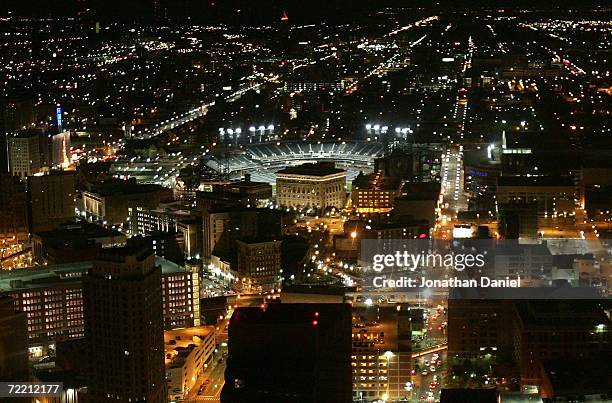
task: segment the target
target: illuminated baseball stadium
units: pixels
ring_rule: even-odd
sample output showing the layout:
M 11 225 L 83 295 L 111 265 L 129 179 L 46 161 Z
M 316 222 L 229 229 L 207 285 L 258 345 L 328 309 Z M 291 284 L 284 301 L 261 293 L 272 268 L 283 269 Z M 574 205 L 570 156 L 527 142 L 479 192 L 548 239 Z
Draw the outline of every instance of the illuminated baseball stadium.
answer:
M 207 161 L 207 166 L 217 171 L 224 172 L 228 171 L 231 178 L 238 178 L 248 171 L 254 181 L 274 183 L 276 171 L 287 166 L 296 165 L 308 162 L 325 161 L 334 161 L 336 166 L 347 170 L 347 179 L 351 182 L 360 171 L 369 172 L 373 171 L 374 159 L 383 155 L 383 146 L 378 143 L 351 141 L 344 141 L 340 143 L 334 142 L 291 142 L 263 143 L 246 146 L 239 154 L 235 153 L 222 157 L 214 157 Z

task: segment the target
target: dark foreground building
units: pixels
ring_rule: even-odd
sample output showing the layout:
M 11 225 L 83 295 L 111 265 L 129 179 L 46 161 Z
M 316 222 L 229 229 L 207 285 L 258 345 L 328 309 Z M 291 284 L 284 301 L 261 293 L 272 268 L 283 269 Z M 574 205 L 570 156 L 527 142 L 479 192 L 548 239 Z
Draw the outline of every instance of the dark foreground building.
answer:
M 495 389 L 442 389 L 441 394 L 440 403 L 498 403 L 498 398 L 497 393 Z
M 269 304 L 266 308 L 240 308 L 235 311 L 230 321 L 227 365 L 221 399 L 222 403 L 255 402 L 338 403 L 351 402 L 352 397 L 351 363 L 351 313 L 349 304 L 278 304 Z
M 88 355 L 89 374 L 88 379 L 88 402 L 104 402 L 108 401 L 125 402 L 145 401 L 153 403 L 167 402 L 164 362 L 163 323 L 160 268 L 155 266 L 155 255 L 145 249 L 137 249 L 127 247 L 110 249 L 100 254 L 87 276 L 83 277 L 85 332 Z
M 29 377 L 28 369 L 27 340 L 27 319 L 25 313 L 16 310 L 13 303 L 13 299 L 9 296 L 4 295 L 0 297 L 0 381 L 27 381 Z

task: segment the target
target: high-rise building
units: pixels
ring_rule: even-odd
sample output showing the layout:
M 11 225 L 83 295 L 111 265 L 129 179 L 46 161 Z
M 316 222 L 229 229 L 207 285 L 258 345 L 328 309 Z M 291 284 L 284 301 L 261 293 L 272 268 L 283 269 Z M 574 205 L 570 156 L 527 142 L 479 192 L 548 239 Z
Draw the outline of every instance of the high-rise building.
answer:
M 217 256 L 221 256 L 226 257 L 235 252 L 235 241 L 242 238 L 255 237 L 264 234 L 269 237 L 280 237 L 281 227 L 281 212 L 268 209 L 256 209 L 250 208 L 238 207 L 234 208 L 213 209 L 204 212 L 203 217 L 203 237 L 204 241 L 203 252 L 203 257 L 206 262 L 209 262 L 213 253 Z
M 5 381 L 28 381 L 28 358 L 27 341 L 26 314 L 15 309 L 13 299 L 9 296 L 0 296 L 0 380 Z
M 60 341 L 77 339 L 84 337 L 84 317 L 82 285 L 82 278 L 93 266 L 92 260 L 65 264 L 53 264 L 43 267 L 32 267 L 7 271 L 0 271 L 0 296 L 9 296 L 13 298 L 15 309 L 24 312 L 27 316 L 27 341 L 30 356 L 39 357 L 46 354 L 53 345 Z M 197 267 L 187 268 L 175 264 L 160 257 L 156 257 L 155 264 L 162 269 L 161 281 L 164 330 L 200 325 L 200 282 Z
M 26 191 L 25 184 L 21 183 L 19 179 L 7 173 L 0 173 L 0 239 L 6 243 L 14 243 L 10 241 L 18 241 L 28 239 L 29 233 L 28 224 Z
M 39 130 L 29 130 L 8 136 L 8 142 L 9 164 L 11 174 L 24 178 L 41 172 L 43 168 L 43 162 L 41 146 L 41 139 L 45 134 Z
M 184 255 L 188 258 L 193 257 L 199 257 L 202 253 L 202 215 L 201 211 L 191 208 L 180 202 L 173 202 L 175 203 L 163 204 L 154 209 L 147 209 L 142 207 L 128 208 L 128 214 L 129 228 L 131 235 L 141 234 L 146 235 L 161 232 L 179 235 Z
M 12 297 L 15 308 L 27 314 L 27 332 L 25 340 L 28 346 L 30 357 L 40 357 L 47 354 L 50 348 L 59 341 L 84 337 L 83 321 L 82 290 L 80 276 L 92 264 L 72 264 L 66 265 L 50 266 L 46 268 L 29 268 L 0 273 L 0 295 Z
M 164 360 L 163 326 L 161 280 L 161 269 L 155 266 L 155 255 L 145 249 L 125 248 L 108 249 L 101 253 L 88 273 L 83 279 L 85 334 L 88 347 L 89 374 L 88 394 L 92 402 L 125 401 L 167 402 Z
M 28 126 L 35 121 L 34 100 L 29 96 L 17 96 L 5 98 L 5 97 L 0 98 L 0 172 L 3 173 L 9 171 L 8 148 L 7 140 L 10 133 Z
M 535 176 L 531 177 L 515 176 L 499 176 L 498 181 L 496 195 L 498 203 L 510 203 L 517 204 L 532 203 L 537 203 L 537 211 L 539 219 L 573 216 L 576 208 L 576 202 L 578 194 L 578 187 L 573 178 L 568 176 Z
M 184 246 L 182 234 L 176 233 L 161 232 L 157 231 L 144 236 L 138 235 L 130 238 L 130 244 L 152 249 L 155 254 L 175 263 L 182 264 L 184 261 Z
M 152 209 L 157 207 L 166 192 L 162 186 L 150 184 L 139 184 L 134 180 L 110 180 L 105 182 L 95 183 L 88 187 L 88 190 L 82 192 L 82 197 L 77 202 L 78 207 L 82 215 L 92 220 L 122 226 L 127 222 L 130 208 L 135 209 L 139 207 L 147 209 Z
M 254 402 L 347 403 L 351 401 L 351 313 L 349 304 L 295 304 L 275 303 L 263 308 L 237 308 L 230 321 L 228 335 L 228 355 L 224 386 L 221 395 L 221 402 Z
M 282 249 L 281 251 L 282 241 L 278 240 L 250 239 L 244 239 L 236 241 L 237 249 L 237 271 L 242 281 L 243 289 L 253 291 L 270 291 L 280 287 L 282 270 L 281 261 Z
M 431 229 L 435 226 L 436 214 L 436 209 L 440 207 L 441 200 L 440 197 L 441 188 L 439 183 L 425 182 L 413 182 L 404 184 L 402 190 L 402 194 L 394 199 L 394 205 L 393 216 L 399 220 L 427 221 Z
M 361 173 L 356 177 L 352 184 L 351 198 L 352 202 L 352 207 L 361 212 L 373 213 L 390 211 L 393 207 L 395 197 L 400 194 L 401 182 L 400 177 L 385 177 L 380 172 L 367 175 Z
M 322 163 L 314 164 L 308 163 L 293 167 L 288 167 L 276 173 L 276 190 L 277 204 L 282 206 L 291 207 L 308 207 L 321 208 L 334 207 L 339 208 L 344 207 L 346 199 L 346 193 L 345 189 L 346 181 L 346 171 L 335 167 L 333 163 Z
M 70 223 L 75 221 L 75 176 L 74 172 L 62 171 L 55 171 L 45 175 L 41 175 L 31 176 L 27 178 L 30 213 L 30 222 L 31 232 L 48 231 L 58 228 L 62 224 Z
M 256 207 L 263 206 L 272 196 L 272 186 L 268 183 L 251 181 L 251 174 L 246 174 L 244 180 L 238 181 L 229 181 L 225 183 L 213 183 L 210 191 L 197 191 L 197 198 L 198 207 L 208 208 L 225 206 L 240 205 L 247 207 Z

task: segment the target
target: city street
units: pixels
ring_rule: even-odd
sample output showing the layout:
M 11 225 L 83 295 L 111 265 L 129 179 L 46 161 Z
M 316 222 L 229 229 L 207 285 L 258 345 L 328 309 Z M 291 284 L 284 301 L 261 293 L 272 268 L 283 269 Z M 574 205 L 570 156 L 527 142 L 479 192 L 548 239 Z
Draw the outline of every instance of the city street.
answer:
M 220 394 L 224 383 L 224 374 L 226 365 L 227 349 L 227 344 L 223 341 L 220 345 L 220 350 L 214 355 L 209 367 L 200 375 L 194 384 L 187 397 L 184 401 L 186 402 L 207 401 L 218 402 L 220 398 Z
M 464 191 L 464 170 L 462 160 L 462 146 L 458 147 L 452 147 L 443 155 L 442 168 L 443 173 L 442 180 L 441 191 L 443 203 L 435 237 L 441 239 L 452 239 L 452 231 L 457 218 L 457 212 L 467 209 L 467 198 Z

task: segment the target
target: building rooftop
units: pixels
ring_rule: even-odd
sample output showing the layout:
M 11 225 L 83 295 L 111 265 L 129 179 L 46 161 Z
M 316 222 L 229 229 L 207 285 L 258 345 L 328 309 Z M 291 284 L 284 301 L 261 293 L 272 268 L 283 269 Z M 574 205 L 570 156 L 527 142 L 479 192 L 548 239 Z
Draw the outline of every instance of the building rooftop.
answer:
M 43 130 L 41 129 L 27 129 L 25 130 L 21 130 L 15 133 L 11 136 L 9 137 L 24 138 L 37 137 L 41 136 L 45 134 Z
M 126 246 L 115 248 L 108 248 L 100 250 L 96 257 L 95 261 L 102 261 L 123 262 L 127 259 L 133 257 L 138 261 L 143 261 L 149 258 L 154 253 L 151 249 L 135 243 L 136 242 L 129 242 Z
M 573 178 L 566 176 L 528 176 L 530 177 L 522 176 L 500 176 L 498 180 L 498 186 L 545 186 L 549 187 L 562 186 L 574 186 L 575 184 Z
M 602 297 L 596 289 L 588 287 L 575 287 L 566 286 L 562 287 L 531 287 L 509 288 L 453 288 L 449 293 L 449 300 L 526 300 L 530 299 L 535 300 L 582 300 L 597 300 L 602 301 Z
M 515 242 L 515 240 L 506 240 L 506 241 L 497 243 L 495 248 L 493 252 L 495 256 L 504 256 L 511 255 L 509 256 L 519 255 L 523 256 L 528 253 L 532 255 L 541 256 L 550 256 L 551 254 L 548 248 L 547 243 L 523 243 Z
M 254 188 L 271 187 L 270 183 L 264 182 L 260 182 L 252 181 L 250 174 L 246 174 L 244 180 L 234 181 L 217 185 L 214 185 L 214 187 L 218 187 L 224 190 L 231 191 L 235 191 L 246 190 Z
M 612 393 L 612 384 L 610 380 L 611 373 L 609 363 L 612 358 L 611 354 L 602 353 L 599 359 L 585 358 L 568 359 L 567 357 L 560 359 L 545 359 L 542 364 L 543 369 L 551 384 L 555 396 L 578 396 L 602 394 L 608 394 Z M 576 369 L 580 367 L 580 376 L 576 376 Z
M 174 368 L 178 368 L 182 367 L 189 354 L 204 340 L 211 335 L 215 333 L 215 328 L 212 326 L 197 326 L 195 327 L 185 328 L 166 331 L 164 333 L 165 364 L 167 369 Z
M 440 399 L 440 403 L 497 403 L 497 391 L 494 389 L 442 389 Z
M 104 196 L 111 196 L 115 194 L 131 194 L 146 193 L 160 190 L 164 188 L 160 185 L 150 184 L 140 184 L 133 180 L 125 180 L 113 179 L 95 183 L 89 186 L 88 191 Z
M 285 168 L 277 172 L 277 174 L 303 175 L 312 176 L 317 176 L 321 177 L 335 174 L 346 173 L 345 169 L 336 168 L 333 163 L 306 163 L 298 166 L 294 166 Z
M 599 325 L 609 329 L 612 323 L 600 307 L 601 301 L 593 300 L 550 300 L 544 299 L 542 300 L 526 301 L 526 303 L 517 306 L 517 310 L 520 319 L 523 324 L 537 327 L 548 327 L 559 330 L 570 328 L 575 329 L 577 328 L 595 331 Z
M 344 287 L 330 286 L 308 285 L 289 285 L 282 288 L 282 294 L 288 294 L 292 293 L 301 294 L 312 294 L 331 295 L 340 296 L 344 297 L 347 292 L 351 292 L 357 289 L 354 287 Z
M 227 206 L 213 207 L 208 209 L 204 212 L 205 214 L 232 213 L 246 213 L 250 212 L 252 213 L 263 214 L 267 213 L 272 214 L 279 212 L 279 210 L 274 210 L 267 208 L 261 208 L 249 207 L 241 205 L 230 205 L 232 206 Z
M 8 292 L 22 290 L 27 290 L 47 287 L 54 284 L 58 284 L 67 285 L 71 283 L 78 284 L 81 282 L 81 277 L 89 271 L 93 266 L 93 260 L 73 263 L 31 267 L 6 271 L 0 271 L 0 292 Z M 160 266 L 163 274 L 178 273 L 188 271 L 185 267 L 180 266 L 161 257 L 156 256 L 155 262 L 156 266 Z
M 119 237 L 125 237 L 125 235 L 118 231 L 91 223 L 81 222 L 81 223 L 66 225 L 55 230 L 41 232 L 35 233 L 36 236 L 43 239 L 48 242 L 61 243 L 77 240 L 88 240 L 100 238 Z
M 397 177 L 390 177 L 377 173 L 366 175 L 361 173 L 352 181 L 352 187 L 356 189 L 361 188 L 372 190 L 386 190 L 395 191 L 399 190 L 401 183 L 401 179 Z
M 185 217 L 193 215 L 198 215 L 199 211 L 193 207 L 191 201 L 179 200 L 168 202 L 169 203 L 160 202 L 156 208 L 151 209 L 141 208 L 137 208 L 138 211 L 142 211 L 146 213 L 153 213 L 160 214 L 173 215 L 179 217 Z
M 259 307 L 240 307 L 235 310 L 231 319 L 230 326 L 238 322 L 242 324 L 256 324 L 256 325 L 289 323 L 293 324 L 312 325 L 314 321 L 323 325 L 327 323 L 333 322 L 344 313 L 350 314 L 350 308 L 349 304 L 344 304 L 332 303 L 328 304 L 322 303 L 317 304 L 307 303 L 270 303 L 263 309 Z
M 396 200 L 437 200 L 441 191 L 441 184 L 436 182 L 413 182 L 411 183 L 404 183 L 401 196 L 397 197 Z

